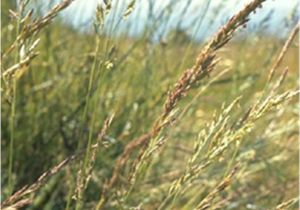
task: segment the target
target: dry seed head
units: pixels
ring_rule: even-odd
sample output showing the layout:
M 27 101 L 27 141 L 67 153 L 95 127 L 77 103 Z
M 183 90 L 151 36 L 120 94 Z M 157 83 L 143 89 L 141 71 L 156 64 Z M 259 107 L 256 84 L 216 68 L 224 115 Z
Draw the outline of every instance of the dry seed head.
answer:
M 131 1 L 128 5 L 123 15 L 123 18 L 126 19 L 127 19 L 132 12 L 133 12 L 136 0 L 131 0 Z
M 23 25 L 24 25 L 21 32 L 20 33 L 14 42 L 8 49 L 4 51 L 3 56 L 4 57 L 5 57 L 10 53 L 18 46 L 22 44 L 34 34 L 36 34 L 43 28 L 49 24 L 56 17 L 58 13 L 69 6 L 73 1 L 74 0 L 65 0 L 56 5 L 43 17 L 30 23 L 29 22 L 31 16 L 31 12 L 28 13 L 26 20 Z M 25 7 L 28 2 L 23 1 L 21 5 L 20 12 L 21 13 Z
M 213 200 L 216 196 L 219 193 L 223 191 L 229 186 L 232 181 L 233 176 L 236 174 L 238 169 L 237 166 L 233 168 L 233 169 L 228 176 L 225 177 L 218 186 L 203 199 L 196 208 L 198 210 L 206 210 L 210 208 L 212 204 Z
M 31 53 L 26 57 L 18 63 L 5 70 L 2 74 L 3 79 L 4 78 L 9 77 L 16 77 L 17 79 L 21 77 L 23 74 L 28 68 L 30 63 L 38 54 L 36 51 L 35 53 Z
M 5 200 L 1 203 L 1 208 L 6 207 L 13 206 L 17 205 L 19 209 L 20 208 L 32 203 L 32 199 L 21 199 L 25 196 L 35 192 L 43 186 L 49 178 L 53 176 L 59 172 L 69 163 L 77 158 L 77 157 L 78 156 L 74 155 L 67 158 L 55 166 L 44 173 L 38 178 L 36 182 L 30 185 L 27 185 L 22 188 L 16 192 L 11 196 Z M 22 201 L 26 201 L 27 202 L 22 202 Z
M 10 17 L 15 19 L 19 19 L 20 17 L 18 13 L 10 9 L 9 8 L 9 13 Z
M 33 9 L 29 10 L 28 12 L 23 19 L 22 19 L 20 23 L 25 25 L 29 24 L 30 18 L 32 17 L 33 13 Z
M 278 205 L 277 205 L 275 210 L 285 210 L 292 206 L 293 205 L 298 202 L 299 198 L 297 197 L 295 198 L 293 198 Z
M 141 142 L 139 137 L 137 143 L 142 142 L 143 146 L 141 150 L 140 154 L 136 160 L 141 161 L 142 154 L 146 153 L 149 141 L 159 134 L 164 127 L 159 124 L 167 118 L 169 114 L 175 107 L 182 97 L 186 95 L 190 87 L 206 76 L 212 71 L 217 62 L 214 58 L 215 58 L 215 52 L 227 43 L 231 38 L 234 32 L 238 27 L 242 25 L 248 21 L 247 16 L 261 4 L 264 0 L 254 0 L 247 5 L 241 11 L 231 18 L 225 26 L 220 29 L 210 42 L 207 44 L 199 55 L 194 66 L 190 69 L 185 70 L 182 75 L 172 91 L 170 91 L 164 105 L 164 109 L 161 115 L 154 123 L 151 132 L 146 134 L 150 136 L 148 138 L 144 138 Z M 134 142 L 132 142 L 130 149 L 125 151 L 120 159 L 119 159 L 114 171 L 114 174 L 110 181 L 110 186 L 116 183 L 116 178 L 121 166 L 123 166 L 129 157 L 128 151 L 132 151 L 135 147 L 141 145 Z M 139 173 L 136 170 L 134 173 L 135 174 Z
M 98 153 L 99 146 L 100 146 L 112 121 L 114 117 L 114 114 L 107 118 L 104 122 L 104 124 L 97 138 L 97 142 L 89 148 L 91 153 L 88 160 L 87 167 L 83 167 L 78 171 L 77 176 L 77 181 L 76 185 L 75 194 L 73 195 L 73 199 L 78 199 L 80 203 L 81 202 L 83 194 L 82 194 L 85 189 L 86 189 L 92 175 L 93 169 L 96 161 L 96 157 Z M 86 157 L 87 159 L 87 153 L 86 155 L 85 159 Z M 84 164 L 82 161 L 82 165 Z
M 104 24 L 104 15 L 105 17 L 104 12 L 105 14 L 103 7 L 99 4 L 96 8 L 96 21 L 95 25 L 99 26 L 101 28 Z
M 227 108 L 223 107 L 222 114 L 218 117 L 205 129 L 200 132 L 198 136 L 198 140 L 195 143 L 194 148 L 194 152 L 192 156 L 188 161 L 187 167 L 186 167 L 185 172 L 181 177 L 173 182 L 169 189 L 169 195 L 175 194 L 181 191 L 181 186 L 191 181 L 198 176 L 202 169 L 210 164 L 210 159 L 214 158 L 221 153 L 228 144 L 225 143 L 221 146 L 216 143 L 216 144 L 212 146 L 216 148 L 210 151 L 213 151 L 209 153 L 204 154 L 204 156 L 207 154 L 208 159 L 203 163 L 199 165 L 197 161 L 202 154 L 203 148 L 205 148 L 211 140 L 217 139 L 219 136 L 221 140 L 221 135 L 224 131 L 226 127 L 229 117 L 227 116 L 233 108 L 239 101 L 241 97 L 239 97 L 230 104 Z
M 104 1 L 106 14 L 108 14 L 110 11 L 112 7 L 112 3 L 111 0 L 102 0 Z

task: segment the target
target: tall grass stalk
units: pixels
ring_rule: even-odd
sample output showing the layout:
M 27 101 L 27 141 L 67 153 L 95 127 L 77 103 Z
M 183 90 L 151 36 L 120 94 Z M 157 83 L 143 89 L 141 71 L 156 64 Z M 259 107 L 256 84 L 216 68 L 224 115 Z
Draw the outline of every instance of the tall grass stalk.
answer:
M 11 136 L 10 139 L 9 154 L 9 158 L 8 177 L 8 195 L 11 195 L 13 191 L 13 170 L 14 142 L 14 134 L 15 120 L 16 94 L 17 82 L 15 77 L 13 75 L 12 82 L 12 97 L 11 108 L 10 127 Z M 20 32 L 20 27 L 21 23 L 20 23 L 23 11 L 22 11 L 26 5 L 22 4 L 19 6 L 17 6 L 18 13 L 19 17 L 17 20 L 16 27 L 16 37 L 18 37 Z M 20 58 L 19 51 L 20 49 L 20 45 L 18 41 L 17 43 L 17 50 L 15 54 L 15 63 L 19 63 Z

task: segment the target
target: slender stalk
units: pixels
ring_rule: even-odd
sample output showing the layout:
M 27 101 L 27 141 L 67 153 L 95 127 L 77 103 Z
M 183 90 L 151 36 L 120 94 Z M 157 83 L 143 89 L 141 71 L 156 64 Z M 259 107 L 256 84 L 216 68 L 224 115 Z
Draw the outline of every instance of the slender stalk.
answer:
M 97 56 L 99 52 L 100 46 L 100 39 L 97 35 L 96 42 L 96 44 L 95 55 L 89 78 L 87 94 L 86 93 L 85 102 L 86 102 L 84 108 L 83 113 L 81 118 L 82 126 L 83 126 L 82 128 L 81 139 L 83 136 L 84 124 L 87 117 L 87 113 L 89 106 L 91 96 L 92 86 L 93 88 L 93 83 L 95 72 L 95 71 L 97 64 Z M 81 148 L 83 142 L 82 141 L 78 141 L 77 147 L 77 151 L 79 151 Z
M 8 176 L 8 195 L 11 195 L 13 191 L 13 183 L 12 176 L 13 172 L 14 146 L 14 140 L 15 136 L 14 133 L 15 115 L 16 109 L 15 111 L 16 105 L 16 95 L 17 81 L 15 77 L 13 75 L 12 80 L 12 100 L 11 107 L 10 126 L 10 136 L 9 153 L 9 157 Z M 21 23 L 20 24 L 21 15 L 22 11 L 21 10 L 22 6 L 18 5 L 17 4 L 18 12 L 20 16 L 17 21 L 16 28 L 16 37 L 18 37 L 19 36 Z M 19 51 L 19 41 L 17 41 L 16 46 L 17 44 L 17 49 L 18 49 L 15 54 L 15 63 L 19 63 L 20 58 Z
M 15 116 L 16 98 L 16 89 L 17 83 L 15 78 L 13 78 L 13 96 L 11 107 L 10 126 L 10 135 L 9 154 L 9 158 L 8 177 L 8 195 L 11 195 L 13 191 L 13 184 L 12 177 L 13 171 L 14 147 L 14 137 L 15 139 L 14 130 Z
M 299 21 L 297 24 L 292 30 L 289 36 L 281 50 L 279 55 L 271 68 L 268 76 L 268 80 L 267 85 L 271 81 L 274 75 L 277 68 L 278 68 L 282 61 L 288 49 L 292 43 L 292 42 L 299 31 L 300 23 Z

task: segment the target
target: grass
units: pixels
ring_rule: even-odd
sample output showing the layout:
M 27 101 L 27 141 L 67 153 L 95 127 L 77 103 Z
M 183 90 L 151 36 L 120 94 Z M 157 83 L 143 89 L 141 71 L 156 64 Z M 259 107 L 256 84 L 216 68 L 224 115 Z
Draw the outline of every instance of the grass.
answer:
M 130 31 L 139 27 L 129 18 L 135 18 L 139 9 L 139 1 L 131 1 L 124 5 L 121 1 L 104 1 L 95 8 L 94 32 L 81 32 L 64 23 L 60 14 L 74 2 L 70 0 L 64 0 L 48 9 L 39 11 L 39 2 L 22 0 L 17 7 L 13 1 L 2 2 L 1 99 L 1 145 L 2 149 L 1 208 L 8 209 L 161 209 L 297 209 L 298 186 L 298 94 L 299 44 L 296 39 L 299 29 L 298 17 L 292 17 L 285 27 L 289 32 L 283 39 L 262 30 L 252 33 L 243 28 L 251 24 L 252 17 L 264 10 L 264 0 L 253 0 L 238 12 L 205 41 L 197 41 L 194 36 L 199 32 L 204 33 L 203 21 L 208 20 L 212 9 L 209 3 L 204 5 L 195 21 L 193 35 L 187 35 L 188 29 L 182 28 L 182 20 L 177 24 L 178 28 L 156 41 L 152 40 L 161 30 L 167 31 L 178 4 L 169 4 L 158 14 L 152 13 L 150 5 L 145 30 L 138 36 L 129 36 Z M 180 14 L 183 17 L 190 11 L 188 1 Z M 226 13 L 225 6 L 213 12 Z M 116 4 L 123 6 L 120 13 L 116 9 Z M 119 32 L 124 25 L 127 30 Z M 273 21 L 271 16 L 265 21 Z

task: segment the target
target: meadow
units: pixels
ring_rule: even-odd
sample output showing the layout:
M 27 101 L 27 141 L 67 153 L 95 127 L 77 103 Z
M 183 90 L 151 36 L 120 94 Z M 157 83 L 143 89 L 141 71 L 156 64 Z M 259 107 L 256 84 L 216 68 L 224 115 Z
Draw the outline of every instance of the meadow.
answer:
M 25 209 L 30 210 L 83 210 L 87 209 L 130 210 L 210 210 L 214 209 L 269 210 L 298 209 L 299 163 L 299 74 L 299 15 L 296 9 L 289 12 L 284 20 L 268 25 L 277 14 L 273 12 L 257 24 L 251 23 L 253 16 L 260 16 L 268 0 L 252 0 L 238 11 L 230 13 L 221 7 L 212 11 L 204 0 L 202 7 L 195 11 L 199 16 L 192 25 L 196 27 L 197 32 L 207 32 L 201 23 L 212 13 L 229 14 L 212 34 L 200 40 L 188 33 L 189 29 L 179 24 L 169 32 L 167 27 L 176 8 L 173 0 L 159 14 L 150 10 L 157 1 L 149 0 L 149 10 L 146 25 L 140 35 L 130 36 L 129 31 L 140 26 L 129 20 L 137 8 L 139 1 L 102 0 L 96 7 L 91 30 L 84 32 L 66 22 L 61 14 L 73 4 L 73 0 L 61 0 L 42 8 L 40 2 L 32 0 L 9 1 L 5 0 L 1 2 L 1 192 L 1 208 L 5 210 Z M 191 0 L 186 0 L 181 15 L 188 13 Z M 271 27 L 282 36 L 266 31 L 266 27 Z M 157 36 L 157 32 L 166 30 L 165 36 Z M 124 4 L 118 13 L 115 8 L 118 4 Z

